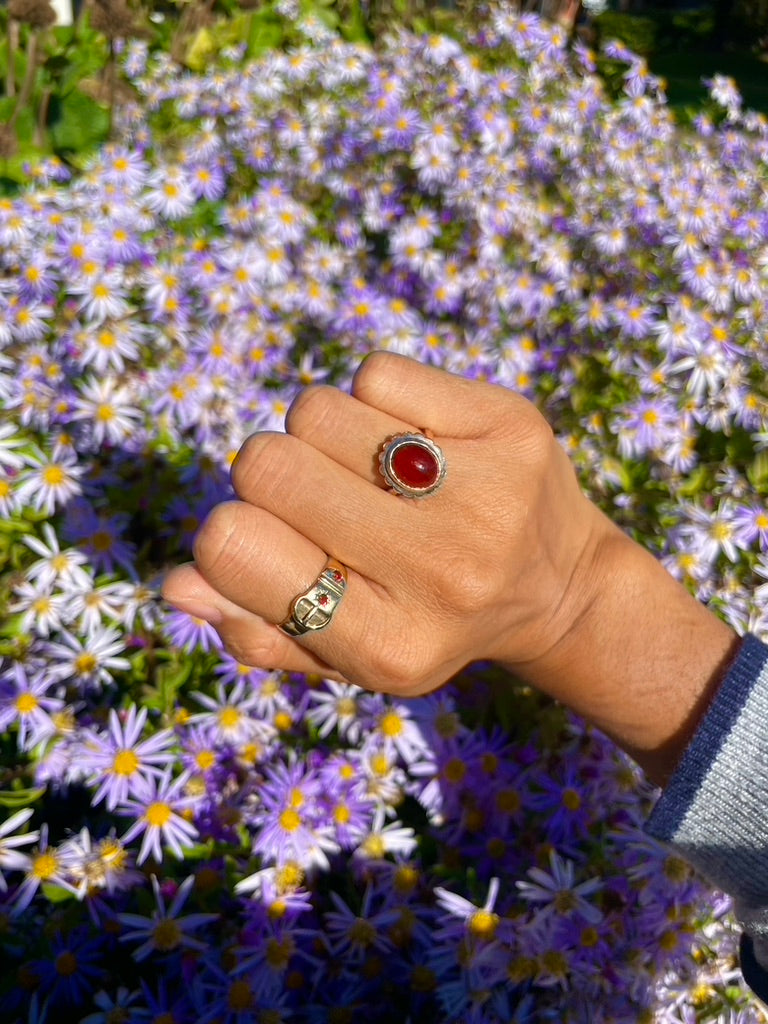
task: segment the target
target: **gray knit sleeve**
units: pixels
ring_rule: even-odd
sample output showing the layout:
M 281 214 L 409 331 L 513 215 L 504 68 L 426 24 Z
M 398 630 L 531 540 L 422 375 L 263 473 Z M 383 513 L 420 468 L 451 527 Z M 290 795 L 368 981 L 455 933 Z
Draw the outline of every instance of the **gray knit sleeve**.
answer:
M 742 945 L 742 967 L 746 980 L 762 999 L 768 998 L 768 648 L 751 635 L 746 636 L 712 703 L 647 823 L 646 830 L 657 839 L 670 844 L 714 885 L 733 896 L 736 913 L 747 937 Z

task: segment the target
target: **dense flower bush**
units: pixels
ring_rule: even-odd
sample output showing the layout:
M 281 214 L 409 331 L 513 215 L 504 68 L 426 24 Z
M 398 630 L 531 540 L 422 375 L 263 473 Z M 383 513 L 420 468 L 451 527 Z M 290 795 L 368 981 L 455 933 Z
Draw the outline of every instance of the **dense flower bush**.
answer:
M 341 43 L 315 25 L 306 47 L 244 65 L 235 51 L 209 74 L 194 75 L 132 43 L 123 62 L 142 99 L 120 111 L 120 137 L 73 180 L 55 160 L 38 167 L 29 190 L 0 204 L 0 551 L 5 564 L 0 682 L 2 958 L 2 1020 L 230 1024 L 308 1022 L 754 1022 L 764 1019 L 740 986 L 728 904 L 641 832 L 653 793 L 629 761 L 601 736 L 488 666 L 475 666 L 438 694 L 406 703 L 326 681 L 254 670 L 225 655 L 211 627 L 160 605 L 156 584 L 165 566 L 188 558 L 199 521 L 228 492 L 227 465 L 249 431 L 279 428 L 293 395 L 314 379 L 346 386 L 360 357 L 374 348 L 395 350 L 521 391 L 539 404 L 571 453 L 589 493 L 738 629 L 767 634 L 766 300 L 768 296 L 767 121 L 745 111 L 728 80 L 713 80 L 714 113 L 678 127 L 644 62 L 615 46 L 609 55 L 624 66 L 625 95 L 609 102 L 586 49 L 567 50 L 561 31 L 500 7 L 474 40 L 398 35 L 374 50 Z

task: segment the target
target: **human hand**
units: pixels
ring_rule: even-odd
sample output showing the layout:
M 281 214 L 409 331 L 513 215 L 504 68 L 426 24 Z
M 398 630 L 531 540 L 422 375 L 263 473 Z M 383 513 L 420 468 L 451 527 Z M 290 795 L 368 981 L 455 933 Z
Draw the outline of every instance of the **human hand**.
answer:
M 195 564 L 177 568 L 167 576 L 162 593 L 170 603 L 212 622 L 230 653 L 246 665 L 321 674 L 406 697 L 433 691 L 471 660 L 494 659 L 601 728 L 632 754 L 657 782 L 666 779 L 705 709 L 736 640 L 732 630 L 697 602 L 651 555 L 617 529 L 582 493 L 571 465 L 542 416 L 526 399 L 504 388 L 461 378 L 392 354 L 377 353 L 362 362 L 350 395 L 329 387 L 307 388 L 289 409 L 286 434 L 263 432 L 246 440 L 231 473 L 238 500 L 217 505 L 200 529 L 194 548 Z M 413 501 L 387 493 L 376 461 L 382 442 L 394 433 L 429 428 L 444 453 L 448 470 L 442 487 L 429 497 Z M 329 554 L 349 567 L 348 589 L 329 627 L 293 640 L 275 626 L 286 618 L 292 599 L 316 580 Z
M 299 396 L 287 416 L 287 433 L 258 433 L 247 439 L 233 465 L 232 480 L 239 500 L 217 506 L 203 525 L 195 542 L 195 565 L 172 570 L 163 587 L 166 600 L 213 622 L 228 650 L 244 664 L 337 675 L 371 689 L 411 696 L 433 690 L 472 659 L 494 659 L 519 667 L 538 661 L 570 629 L 586 597 L 590 563 L 605 523 L 581 492 L 569 462 L 544 419 L 527 400 L 501 387 L 464 379 L 395 355 L 379 353 L 365 360 L 355 378 L 351 396 L 331 387 L 310 387 Z M 447 476 L 440 490 L 425 499 L 406 499 L 386 492 L 376 456 L 388 435 L 427 426 L 446 455 Z M 285 618 L 292 598 L 314 581 L 329 554 L 349 567 L 348 590 L 329 628 L 291 640 L 273 625 Z

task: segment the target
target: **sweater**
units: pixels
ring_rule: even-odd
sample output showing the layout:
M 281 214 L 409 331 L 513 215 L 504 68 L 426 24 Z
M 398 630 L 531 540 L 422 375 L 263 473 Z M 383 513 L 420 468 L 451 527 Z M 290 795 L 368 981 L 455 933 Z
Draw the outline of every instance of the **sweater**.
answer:
M 741 926 L 741 969 L 746 982 L 759 998 L 768 1003 L 768 781 L 768 647 L 749 634 L 744 637 L 736 657 L 645 826 L 651 837 L 670 845 L 716 887 L 733 896 L 735 914 Z

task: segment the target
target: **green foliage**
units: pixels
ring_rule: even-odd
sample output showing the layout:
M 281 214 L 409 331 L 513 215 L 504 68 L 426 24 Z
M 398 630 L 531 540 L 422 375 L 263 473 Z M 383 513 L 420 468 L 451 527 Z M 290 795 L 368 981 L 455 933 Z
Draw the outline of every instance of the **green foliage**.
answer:
M 0 27 L 6 38 L 5 46 L 1 48 L 0 122 L 13 131 L 16 143 L 0 157 L 0 192 L 8 192 L 28 180 L 27 164 L 33 165 L 48 155 L 66 156 L 71 153 L 91 151 L 108 138 L 112 118 L 106 105 L 86 94 L 85 87 L 97 94 L 101 91 L 100 84 L 113 58 L 105 37 L 93 29 L 83 17 L 74 26 L 56 27 L 41 31 L 22 24 L 17 26 L 18 32 L 11 33 L 7 13 L 1 12 Z
M 110 127 L 110 115 L 108 110 L 75 88 L 66 95 L 56 95 L 52 98 L 49 109 L 48 126 L 49 135 L 54 152 L 60 155 L 92 150 L 107 138 Z
M 657 21 L 651 17 L 634 15 L 613 11 L 606 11 L 595 18 L 595 25 L 599 40 L 603 43 L 613 40 L 620 40 L 636 53 L 642 56 L 648 56 L 656 50 L 657 40 Z
M 32 805 L 46 792 L 46 787 L 35 787 L 31 788 L 21 788 L 17 789 L 0 791 L 0 806 L 16 811 L 28 806 Z

